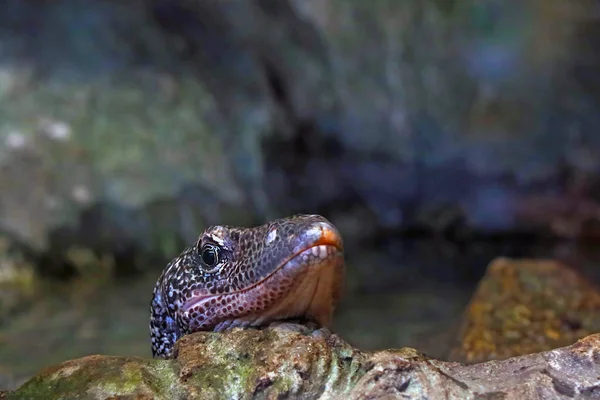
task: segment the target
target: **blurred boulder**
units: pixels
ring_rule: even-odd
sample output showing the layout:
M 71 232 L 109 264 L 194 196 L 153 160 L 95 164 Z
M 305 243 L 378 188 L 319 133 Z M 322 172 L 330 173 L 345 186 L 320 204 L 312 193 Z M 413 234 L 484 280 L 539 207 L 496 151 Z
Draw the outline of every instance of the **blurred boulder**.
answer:
M 550 260 L 514 260 L 499 257 L 491 263 L 486 274 L 480 283 L 465 313 L 462 330 L 458 344 L 449 357 L 452 361 L 479 362 L 495 359 L 501 359 L 548 350 L 569 345 L 586 336 L 600 331 L 600 292 L 584 278 L 564 264 Z
M 596 219 L 593 184 L 598 175 L 598 78 L 594 71 L 600 61 L 591 50 L 600 35 L 595 26 L 599 9 L 595 2 L 528 1 L 377 2 L 304 0 L 225 2 L 198 0 L 113 2 L 64 0 L 54 2 L 7 0 L 0 7 L 0 229 L 39 254 L 49 253 L 60 262 L 72 244 L 112 254 L 133 269 L 158 265 L 194 238 L 207 223 L 249 224 L 292 212 L 319 212 L 356 228 L 349 235 L 371 235 L 374 229 L 400 230 L 414 226 L 436 231 L 503 232 L 518 230 L 549 230 L 561 235 L 577 235 L 585 224 Z M 575 224 L 552 204 L 571 197 Z M 544 198 L 548 212 L 532 206 L 531 194 Z M 147 253 L 153 256 L 140 262 L 136 256 Z

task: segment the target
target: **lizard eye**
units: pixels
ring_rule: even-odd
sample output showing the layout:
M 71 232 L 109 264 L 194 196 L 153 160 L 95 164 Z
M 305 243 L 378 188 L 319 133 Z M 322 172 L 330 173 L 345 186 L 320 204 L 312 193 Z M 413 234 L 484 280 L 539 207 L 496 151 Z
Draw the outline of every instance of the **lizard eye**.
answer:
M 207 244 L 202 247 L 201 254 L 202 261 L 207 267 L 212 268 L 216 266 L 219 262 L 219 248 L 213 245 Z

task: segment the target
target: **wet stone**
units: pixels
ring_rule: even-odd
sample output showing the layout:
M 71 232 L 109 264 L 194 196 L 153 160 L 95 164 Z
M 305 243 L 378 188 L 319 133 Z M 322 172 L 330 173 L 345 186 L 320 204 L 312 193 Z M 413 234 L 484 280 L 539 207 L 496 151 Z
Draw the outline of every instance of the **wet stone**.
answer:
M 600 331 L 600 293 L 597 288 L 566 265 L 552 260 L 513 260 L 500 257 L 492 262 L 474 295 L 466 311 L 457 347 L 451 352 L 450 359 L 454 361 L 473 362 L 480 362 L 493 359 L 501 359 L 548 350 L 569 345 L 590 334 Z

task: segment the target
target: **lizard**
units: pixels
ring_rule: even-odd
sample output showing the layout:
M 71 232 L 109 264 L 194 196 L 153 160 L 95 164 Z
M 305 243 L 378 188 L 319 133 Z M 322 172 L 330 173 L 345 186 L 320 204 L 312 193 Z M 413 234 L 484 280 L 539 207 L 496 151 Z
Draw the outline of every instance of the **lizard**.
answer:
M 331 324 L 334 310 L 341 296 L 345 271 L 343 240 L 337 228 L 323 216 L 312 214 L 299 214 L 252 227 L 237 227 L 225 225 L 214 225 L 206 228 L 196 241 L 170 262 L 161 273 L 154 288 L 150 306 L 150 332 L 153 358 L 173 358 L 175 342 L 184 335 L 199 331 L 212 331 L 219 332 L 236 327 L 259 327 L 293 318 L 298 318 L 328 328 Z

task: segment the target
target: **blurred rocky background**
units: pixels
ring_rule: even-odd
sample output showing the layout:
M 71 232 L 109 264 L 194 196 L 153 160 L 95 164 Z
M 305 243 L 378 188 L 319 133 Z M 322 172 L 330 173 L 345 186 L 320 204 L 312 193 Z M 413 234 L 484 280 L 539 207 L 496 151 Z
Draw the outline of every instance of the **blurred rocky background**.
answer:
M 335 328 L 352 343 L 363 348 L 413 346 L 440 358 L 450 351 L 452 333 L 489 262 L 497 256 L 559 258 L 593 282 L 600 274 L 594 245 L 600 237 L 600 108 L 600 7 L 595 1 L 531 0 L 370 0 L 129 0 L 3 0 L 0 7 L 0 386 L 12 387 L 46 365 L 93 353 L 150 356 L 147 322 L 151 289 L 162 267 L 210 223 L 250 225 L 297 212 L 322 213 L 339 227 L 346 240 L 349 270 L 347 296 L 340 308 Z

